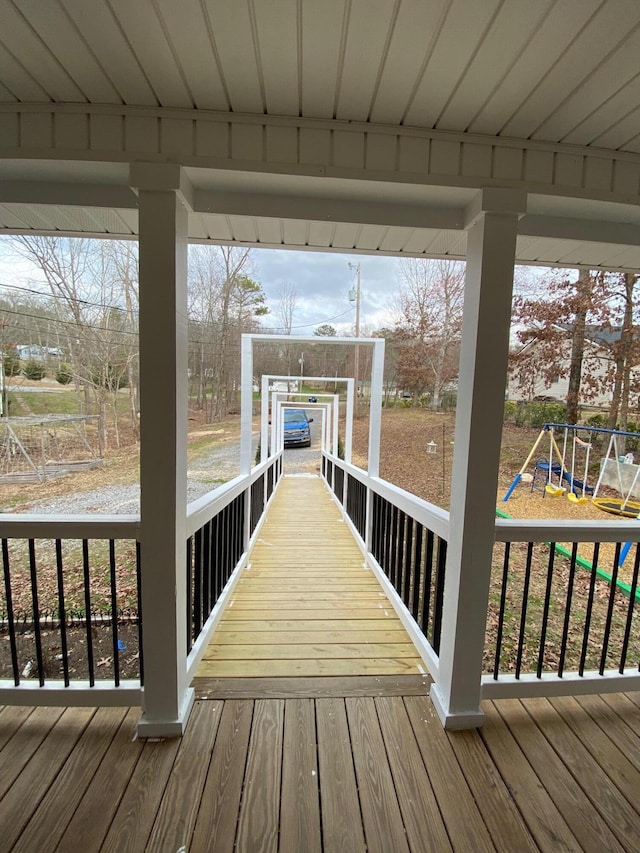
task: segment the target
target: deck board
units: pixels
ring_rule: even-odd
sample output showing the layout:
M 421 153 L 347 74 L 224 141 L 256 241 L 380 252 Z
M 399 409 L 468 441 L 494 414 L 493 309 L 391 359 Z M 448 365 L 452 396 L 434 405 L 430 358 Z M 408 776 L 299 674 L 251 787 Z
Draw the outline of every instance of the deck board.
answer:
M 438 726 L 429 696 L 221 699 L 197 700 L 183 739 L 143 742 L 131 738 L 138 710 L 69 709 L 55 715 L 34 712 L 41 733 L 36 745 L 32 730 L 17 727 L 11 709 L 0 709 L 0 734 L 16 756 L 21 742 L 32 744 L 31 752 L 0 799 L 0 846 L 2 850 L 73 851 L 123 850 L 173 853 L 183 847 L 191 853 L 215 853 L 387 851 L 525 851 L 638 850 L 639 803 L 634 785 L 637 768 L 621 759 L 627 741 L 617 742 L 620 732 L 637 739 L 625 720 L 634 717 L 639 705 L 621 693 L 605 698 L 485 701 L 486 723 L 479 732 L 445 732 Z
M 381 676 L 427 672 L 426 668 L 382 587 L 366 562 L 340 511 L 319 477 L 285 477 L 281 482 L 247 560 L 247 566 L 235 588 L 196 673 L 195 687 L 201 679 L 219 678 Z

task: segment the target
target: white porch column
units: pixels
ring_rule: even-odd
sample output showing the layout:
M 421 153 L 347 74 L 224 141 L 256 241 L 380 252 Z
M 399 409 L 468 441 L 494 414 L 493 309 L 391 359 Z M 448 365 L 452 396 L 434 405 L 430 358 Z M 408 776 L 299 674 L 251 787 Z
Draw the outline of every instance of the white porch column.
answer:
M 241 343 L 241 423 L 240 446 L 240 474 L 250 474 L 252 466 L 252 426 L 253 404 L 253 346 L 251 336 L 242 334 Z
M 178 736 L 183 733 L 193 701 L 193 692 L 187 683 L 186 662 L 187 609 L 186 592 L 186 496 L 187 388 L 187 213 L 184 194 L 187 190 L 179 165 L 139 163 L 131 166 L 130 181 L 139 191 L 140 335 L 141 437 L 140 466 L 141 500 L 141 559 L 144 661 L 145 677 L 142 716 L 137 726 L 141 737 Z
M 481 673 L 495 524 L 496 495 L 503 420 L 517 220 L 526 208 L 525 192 L 505 189 L 482 190 L 469 210 L 466 280 L 451 492 L 450 529 L 447 557 L 440 650 L 440 679 L 431 689 L 431 695 L 443 726 L 453 729 L 469 728 L 481 725 L 483 717 L 480 707 Z
M 371 477 L 379 477 L 380 438 L 381 430 L 382 402 L 383 398 L 382 392 L 384 369 L 385 340 L 382 338 L 375 341 L 373 348 L 370 391 L 370 413 L 369 436 L 368 465 L 368 472 Z

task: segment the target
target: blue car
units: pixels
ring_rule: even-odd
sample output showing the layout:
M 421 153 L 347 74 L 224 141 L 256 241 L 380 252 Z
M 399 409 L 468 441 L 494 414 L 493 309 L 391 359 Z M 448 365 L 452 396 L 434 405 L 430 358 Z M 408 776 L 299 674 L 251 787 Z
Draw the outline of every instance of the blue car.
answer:
M 284 409 L 284 446 L 300 446 L 311 447 L 311 437 L 310 424 L 314 420 L 308 418 L 306 412 L 302 409 Z

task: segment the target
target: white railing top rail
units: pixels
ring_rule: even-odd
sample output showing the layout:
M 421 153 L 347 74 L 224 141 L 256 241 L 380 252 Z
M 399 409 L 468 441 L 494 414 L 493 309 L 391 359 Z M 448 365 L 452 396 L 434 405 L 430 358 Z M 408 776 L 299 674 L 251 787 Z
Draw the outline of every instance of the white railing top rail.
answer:
M 0 514 L 0 538 L 39 539 L 137 539 L 141 518 L 137 515 L 90 515 Z
M 219 513 L 223 509 L 264 474 L 270 466 L 274 464 L 284 451 L 280 451 L 256 466 L 251 470 L 250 474 L 240 475 L 194 501 L 189 504 L 187 510 L 187 537 L 191 536 Z
M 495 540 L 500 542 L 620 542 L 637 541 L 640 535 L 640 522 L 633 519 L 613 521 L 571 520 L 523 519 L 505 519 L 497 518 L 495 525 Z
M 331 462 L 340 467 L 347 473 L 357 479 L 376 493 L 413 518 L 419 523 L 446 541 L 449 535 L 449 512 L 418 497 L 400 488 L 379 477 L 372 477 L 364 470 L 337 457 L 330 453 L 323 453 Z

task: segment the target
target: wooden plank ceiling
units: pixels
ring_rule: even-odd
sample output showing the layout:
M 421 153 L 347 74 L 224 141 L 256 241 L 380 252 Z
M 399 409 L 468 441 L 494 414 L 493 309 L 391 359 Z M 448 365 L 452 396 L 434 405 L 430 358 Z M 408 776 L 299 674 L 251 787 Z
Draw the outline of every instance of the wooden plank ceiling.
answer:
M 53 0 L 44 4 L 27 0 L 1 0 L 0 5 L 0 102 L 119 104 L 359 121 L 538 140 L 640 152 L 640 4 L 635 0 L 481 0 L 285 0 L 113 0 Z
M 619 152 L 631 159 L 640 152 L 640 3 L 635 0 L 333 0 L 75 0 L 0 0 L 0 132 L 4 108 L 68 104 L 70 113 L 87 104 L 108 116 L 109 109 L 210 111 L 279 121 L 295 119 L 369 123 L 374 127 L 465 133 L 506 140 L 521 140 Z M 295 248 L 460 258 L 466 254 L 466 234 L 440 223 L 431 228 L 403 227 L 321 215 L 308 219 L 276 212 L 267 216 L 201 212 L 190 215 L 189 232 L 193 240 Z M 135 205 L 92 207 L 51 199 L 1 200 L 0 233 L 23 231 L 132 237 L 138 232 Z M 640 267 L 638 239 L 594 243 L 599 237 L 563 239 L 522 233 L 517 245 L 519 262 L 634 270 Z M 61 181 L 59 172 L 49 171 L 41 180 Z M 43 166 L 29 155 L 32 171 Z M 0 169 L 0 183 L 8 178 Z

